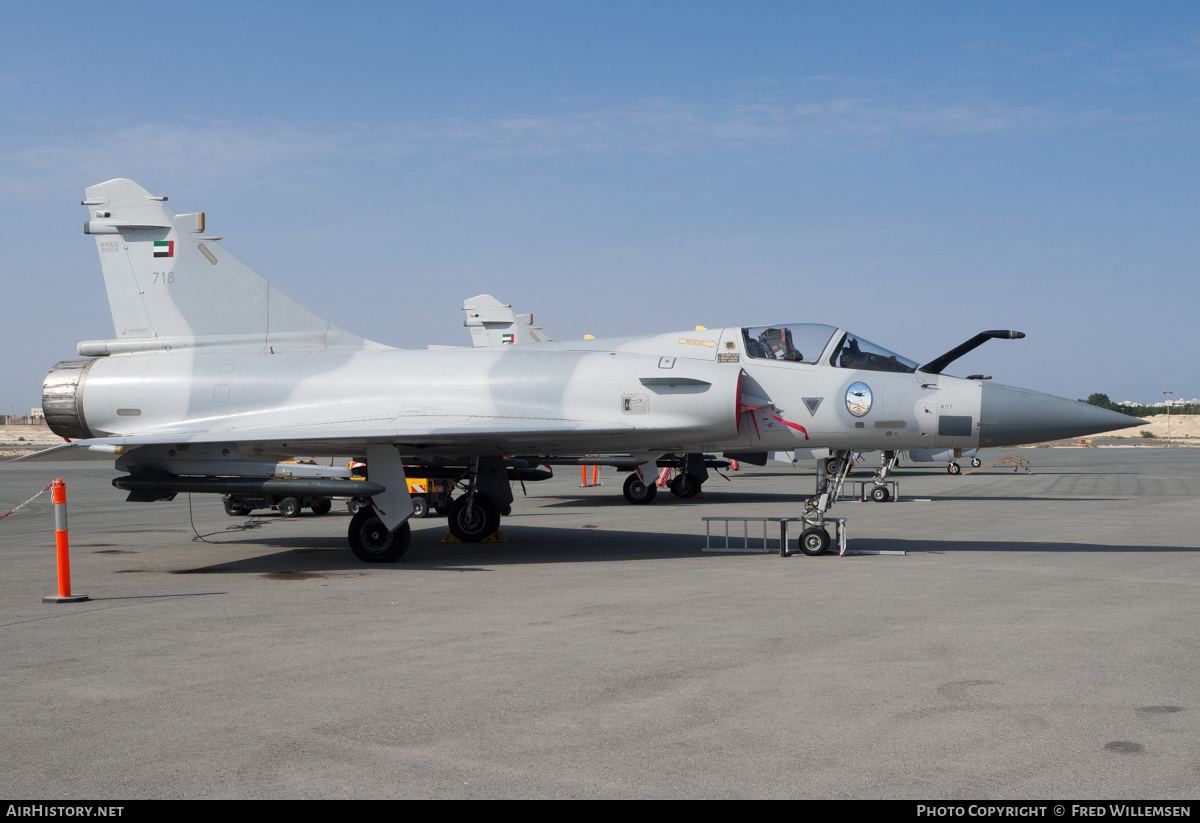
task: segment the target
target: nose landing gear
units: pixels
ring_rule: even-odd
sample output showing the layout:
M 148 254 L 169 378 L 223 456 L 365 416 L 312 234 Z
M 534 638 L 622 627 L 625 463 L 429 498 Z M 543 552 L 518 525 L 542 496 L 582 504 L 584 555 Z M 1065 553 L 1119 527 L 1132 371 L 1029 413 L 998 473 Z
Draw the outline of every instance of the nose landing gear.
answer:
M 830 536 L 824 528 L 814 526 L 804 529 L 799 538 L 799 545 L 801 552 L 808 556 L 818 556 L 826 553 L 830 545 Z

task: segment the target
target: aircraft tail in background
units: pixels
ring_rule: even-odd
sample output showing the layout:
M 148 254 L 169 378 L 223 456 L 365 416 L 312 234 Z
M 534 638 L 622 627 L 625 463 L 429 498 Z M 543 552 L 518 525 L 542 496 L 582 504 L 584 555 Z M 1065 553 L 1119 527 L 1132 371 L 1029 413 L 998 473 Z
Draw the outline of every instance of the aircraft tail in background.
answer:
M 546 342 L 552 340 L 541 328 L 532 326 L 533 318 L 532 314 L 515 315 L 509 304 L 504 304 L 494 297 L 486 294 L 466 299 L 462 307 L 467 316 L 463 324 L 471 331 L 473 347 L 512 344 L 526 344 Z

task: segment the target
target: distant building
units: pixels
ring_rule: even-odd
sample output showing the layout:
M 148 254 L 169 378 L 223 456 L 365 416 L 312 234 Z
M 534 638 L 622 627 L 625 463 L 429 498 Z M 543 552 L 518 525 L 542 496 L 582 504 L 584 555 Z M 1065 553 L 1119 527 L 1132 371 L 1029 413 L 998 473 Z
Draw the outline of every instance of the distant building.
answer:
M 47 425 L 41 409 L 36 409 L 37 414 L 32 414 L 28 417 L 22 417 L 6 415 L 0 415 L 0 425 L 9 426 L 35 426 L 45 428 Z
M 1161 408 L 1182 406 L 1189 405 L 1200 405 L 1200 399 L 1196 399 L 1186 400 L 1182 399 L 1168 399 L 1162 400 L 1152 403 L 1142 403 L 1130 400 L 1122 401 L 1117 405 L 1128 407 L 1135 406 L 1150 408 Z

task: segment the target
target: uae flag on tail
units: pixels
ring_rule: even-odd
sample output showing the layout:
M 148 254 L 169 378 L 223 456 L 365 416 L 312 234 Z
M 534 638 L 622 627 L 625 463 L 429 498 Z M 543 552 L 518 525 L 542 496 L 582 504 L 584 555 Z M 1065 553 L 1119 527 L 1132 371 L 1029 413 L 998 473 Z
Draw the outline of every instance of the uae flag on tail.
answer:
M 154 241 L 153 246 L 154 248 L 153 257 L 158 258 L 172 258 L 174 255 L 174 241 Z
M 506 333 L 502 335 L 502 343 L 507 344 L 515 344 L 515 335 L 512 333 Z

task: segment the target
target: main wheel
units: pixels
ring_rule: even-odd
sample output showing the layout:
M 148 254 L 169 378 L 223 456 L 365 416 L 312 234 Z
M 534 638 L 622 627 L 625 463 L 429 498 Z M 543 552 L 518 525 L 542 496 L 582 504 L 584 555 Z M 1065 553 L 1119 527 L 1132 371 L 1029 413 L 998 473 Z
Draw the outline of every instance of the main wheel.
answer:
M 956 462 L 951 462 L 947 468 L 947 472 L 952 475 L 958 475 L 961 471 L 961 467 Z
M 977 457 L 971 457 L 971 466 L 977 468 L 981 466 L 981 459 Z
M 468 508 L 469 495 L 464 495 L 456 499 L 451 503 L 448 515 L 449 530 L 461 541 L 467 543 L 477 543 L 498 530 L 500 523 L 500 513 L 495 503 L 484 494 L 475 493 L 472 507 Z
M 839 462 L 837 457 L 830 457 L 825 459 L 826 474 L 833 475 L 839 472 L 838 466 Z M 847 476 L 852 475 L 853 461 L 851 461 L 846 473 Z
M 810 556 L 818 556 L 827 552 L 830 544 L 830 537 L 824 529 L 817 527 L 811 527 L 804 530 L 799 537 L 799 547 L 804 554 Z
M 652 482 L 648 484 L 634 472 L 624 481 L 623 494 L 628 503 L 636 505 L 643 505 L 651 503 L 656 497 L 658 488 L 656 484 Z
M 670 484 L 671 490 L 678 498 L 690 498 L 696 495 L 700 490 L 701 485 L 693 475 L 686 473 L 680 473 L 676 477 Z
M 229 496 L 224 499 L 223 504 L 225 511 L 229 516 L 238 517 L 250 515 L 252 509 L 242 506 L 240 499 L 235 496 Z
M 890 490 L 885 486 L 875 486 L 871 492 L 871 499 L 876 502 L 887 502 L 890 498 Z
M 408 548 L 411 540 L 411 528 L 406 520 L 394 531 L 389 530 L 370 505 L 361 508 L 353 517 L 348 532 L 348 539 L 350 547 L 355 556 L 363 562 L 374 563 L 394 562 L 404 555 Z
M 282 516 L 286 518 L 294 518 L 300 513 L 301 509 L 300 501 L 294 497 L 286 497 L 277 504 L 277 507 Z
M 429 508 L 428 500 L 424 496 L 416 495 L 411 497 L 414 511 L 412 516 L 416 518 L 424 518 L 428 514 Z
M 324 515 L 329 513 L 332 508 L 332 500 L 328 498 L 321 498 L 310 508 L 315 515 Z

